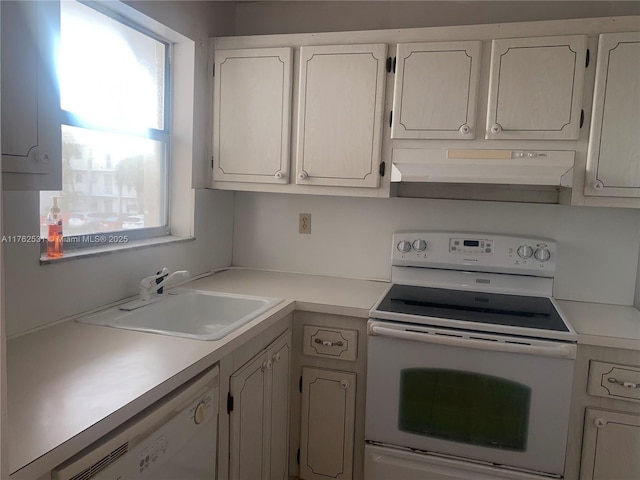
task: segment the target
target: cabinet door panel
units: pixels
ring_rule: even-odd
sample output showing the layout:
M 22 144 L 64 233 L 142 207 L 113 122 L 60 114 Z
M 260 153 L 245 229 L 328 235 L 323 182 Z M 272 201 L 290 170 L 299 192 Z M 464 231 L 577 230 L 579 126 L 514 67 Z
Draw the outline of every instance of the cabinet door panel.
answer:
M 230 377 L 230 392 L 233 397 L 234 406 L 230 418 L 230 478 L 234 480 L 255 479 L 263 479 L 265 459 L 265 450 L 263 446 L 266 423 L 265 417 L 267 413 L 265 406 L 266 385 L 267 353 L 264 351 Z
M 289 418 L 290 359 L 291 355 L 291 332 L 275 343 L 267 352 L 272 363 L 270 421 L 270 436 L 268 444 L 270 448 L 270 464 L 269 469 L 270 473 L 269 480 L 288 480 Z
M 443 42 L 402 44 L 398 45 L 391 138 L 452 139 L 473 139 L 475 135 L 475 113 L 481 50 L 481 41 L 468 41 L 466 42 Z
M 324 46 L 300 47 L 300 77 L 297 152 L 297 183 L 311 185 L 326 185 L 368 187 L 378 188 L 384 96 L 386 44 L 374 45 Z
M 640 449 L 640 416 L 631 414 L 592 409 L 587 409 L 585 417 L 584 439 L 582 453 L 582 463 L 580 475 L 580 480 L 630 480 L 640 478 L 640 457 L 637 453 Z
M 291 81 L 292 73 L 292 48 L 266 48 L 241 50 L 219 50 L 215 55 L 214 104 L 214 180 L 271 183 L 287 183 L 289 167 Z
M 493 41 L 486 131 L 486 139 L 547 139 L 570 140 L 578 138 L 584 77 L 587 37 L 583 35 L 531 38 L 503 39 Z
M 328 478 L 347 479 L 352 478 L 353 456 L 356 374 L 350 373 L 304 367 L 302 377 L 302 411 L 301 434 L 300 479 L 311 480 Z
M 6 174 L 4 180 L 6 188 L 31 190 L 46 189 L 56 190 L 61 188 L 61 156 L 60 97 L 55 70 L 56 46 L 60 27 L 60 10 L 58 2 L 27 2 L 10 1 L 1 3 L 2 67 L 1 91 L 2 103 L 2 172 L 34 175 L 17 175 L 11 178 L 16 182 L 8 181 Z
M 585 190 L 585 195 L 594 195 L 632 197 L 640 197 L 640 32 L 600 34 L 599 41 L 594 97 L 587 164 L 587 172 Z

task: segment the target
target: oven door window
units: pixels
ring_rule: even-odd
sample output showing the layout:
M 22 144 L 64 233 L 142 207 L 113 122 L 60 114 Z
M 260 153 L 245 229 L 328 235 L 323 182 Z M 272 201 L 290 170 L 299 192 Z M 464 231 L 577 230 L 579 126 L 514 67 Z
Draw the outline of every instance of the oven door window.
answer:
M 399 412 L 398 427 L 401 431 L 464 443 L 516 451 L 526 451 L 531 390 L 525 385 L 493 376 L 462 371 L 442 369 L 410 368 L 401 371 Z

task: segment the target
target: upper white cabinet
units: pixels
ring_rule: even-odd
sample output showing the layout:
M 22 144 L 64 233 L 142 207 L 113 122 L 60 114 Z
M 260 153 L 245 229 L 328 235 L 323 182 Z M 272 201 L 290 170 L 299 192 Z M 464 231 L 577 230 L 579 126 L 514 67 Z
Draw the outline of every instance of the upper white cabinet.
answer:
M 16 190 L 55 190 L 61 188 L 61 154 L 60 97 L 55 70 L 55 48 L 60 26 L 60 8 L 58 2 L 34 2 L 2 1 L 1 6 L 1 38 L 2 158 L 3 184 L 5 189 Z
M 599 40 L 594 96 L 589 143 L 588 150 L 585 195 L 594 195 L 620 197 L 640 197 L 640 32 L 601 34 Z
M 460 42 L 436 42 L 399 44 L 397 48 L 391 139 L 475 139 L 475 125 L 476 103 L 481 55 L 482 41 L 462 41 Z
M 486 139 L 577 140 L 581 121 L 581 109 L 586 57 L 587 35 L 582 35 L 500 39 L 492 41 L 490 80 L 487 110 Z
M 263 49 L 221 50 L 215 53 L 214 100 L 214 133 L 213 172 L 214 180 L 269 183 L 287 183 L 289 175 L 291 99 L 292 89 L 292 48 L 264 48 Z
M 309 46 L 300 48 L 300 67 L 298 103 L 296 183 L 304 185 L 314 185 L 376 188 L 379 184 L 379 168 L 381 156 L 382 126 L 386 72 L 385 72 L 387 44 L 363 44 L 353 45 Z

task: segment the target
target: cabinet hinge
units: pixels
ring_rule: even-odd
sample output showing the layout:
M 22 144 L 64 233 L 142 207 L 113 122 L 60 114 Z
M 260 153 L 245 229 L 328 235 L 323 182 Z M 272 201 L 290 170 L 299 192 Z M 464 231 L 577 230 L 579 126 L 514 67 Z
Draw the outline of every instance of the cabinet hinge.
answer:
M 393 72 L 395 75 L 396 71 L 396 57 L 388 57 L 386 63 L 386 69 L 388 73 L 389 73 Z
M 389 126 L 392 127 L 393 116 L 393 112 L 391 109 L 389 117 Z
M 584 109 L 581 110 L 580 119 L 580 128 L 582 128 L 584 124 L 584 118 L 585 114 L 584 113 Z
M 227 398 L 227 413 L 229 414 L 233 411 L 234 401 L 233 397 L 229 391 Z
M 588 68 L 590 61 L 590 50 L 588 49 L 586 49 L 586 57 L 585 68 Z
M 300 465 L 300 450 L 298 447 L 296 456 L 297 464 Z
M 212 67 L 212 76 L 215 77 L 215 63 Z
M 213 170 L 214 166 L 214 158 L 215 157 L 211 156 L 211 167 Z
M 396 57 L 394 57 L 393 60 L 393 64 L 392 69 L 393 67 L 393 72 L 395 75 L 396 71 Z
M 299 390 L 301 394 L 302 392 L 302 376 L 300 376 L 299 383 Z
M 383 177 L 384 177 L 385 174 L 386 164 L 385 162 L 381 162 L 379 169 L 380 176 Z

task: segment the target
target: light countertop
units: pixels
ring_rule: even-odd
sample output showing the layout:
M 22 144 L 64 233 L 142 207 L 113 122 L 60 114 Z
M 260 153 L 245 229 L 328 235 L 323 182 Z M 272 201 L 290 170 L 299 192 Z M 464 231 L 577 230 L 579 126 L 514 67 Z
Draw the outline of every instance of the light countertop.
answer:
M 9 463 L 12 479 L 36 479 L 118 426 L 285 317 L 295 309 L 367 319 L 369 311 L 390 284 L 382 282 L 244 269 L 231 269 L 188 283 L 186 287 L 204 290 L 283 298 L 283 302 L 219 341 L 201 341 L 67 321 L 8 340 Z M 618 348 L 640 349 L 640 311 L 630 306 L 603 305 L 559 300 L 558 305 L 579 335 L 579 343 Z
M 557 300 L 558 305 L 578 334 L 578 343 L 606 347 L 640 350 L 640 311 L 632 306 L 626 306 Z
M 9 340 L 7 347 L 9 431 L 9 462 L 12 479 L 34 479 L 41 476 L 210 366 L 296 309 L 367 318 L 369 310 L 387 287 L 387 283 L 370 281 L 244 270 L 240 269 L 222 272 L 184 285 L 190 288 L 284 298 L 283 302 L 219 341 L 202 341 L 84 324 L 68 321 Z

